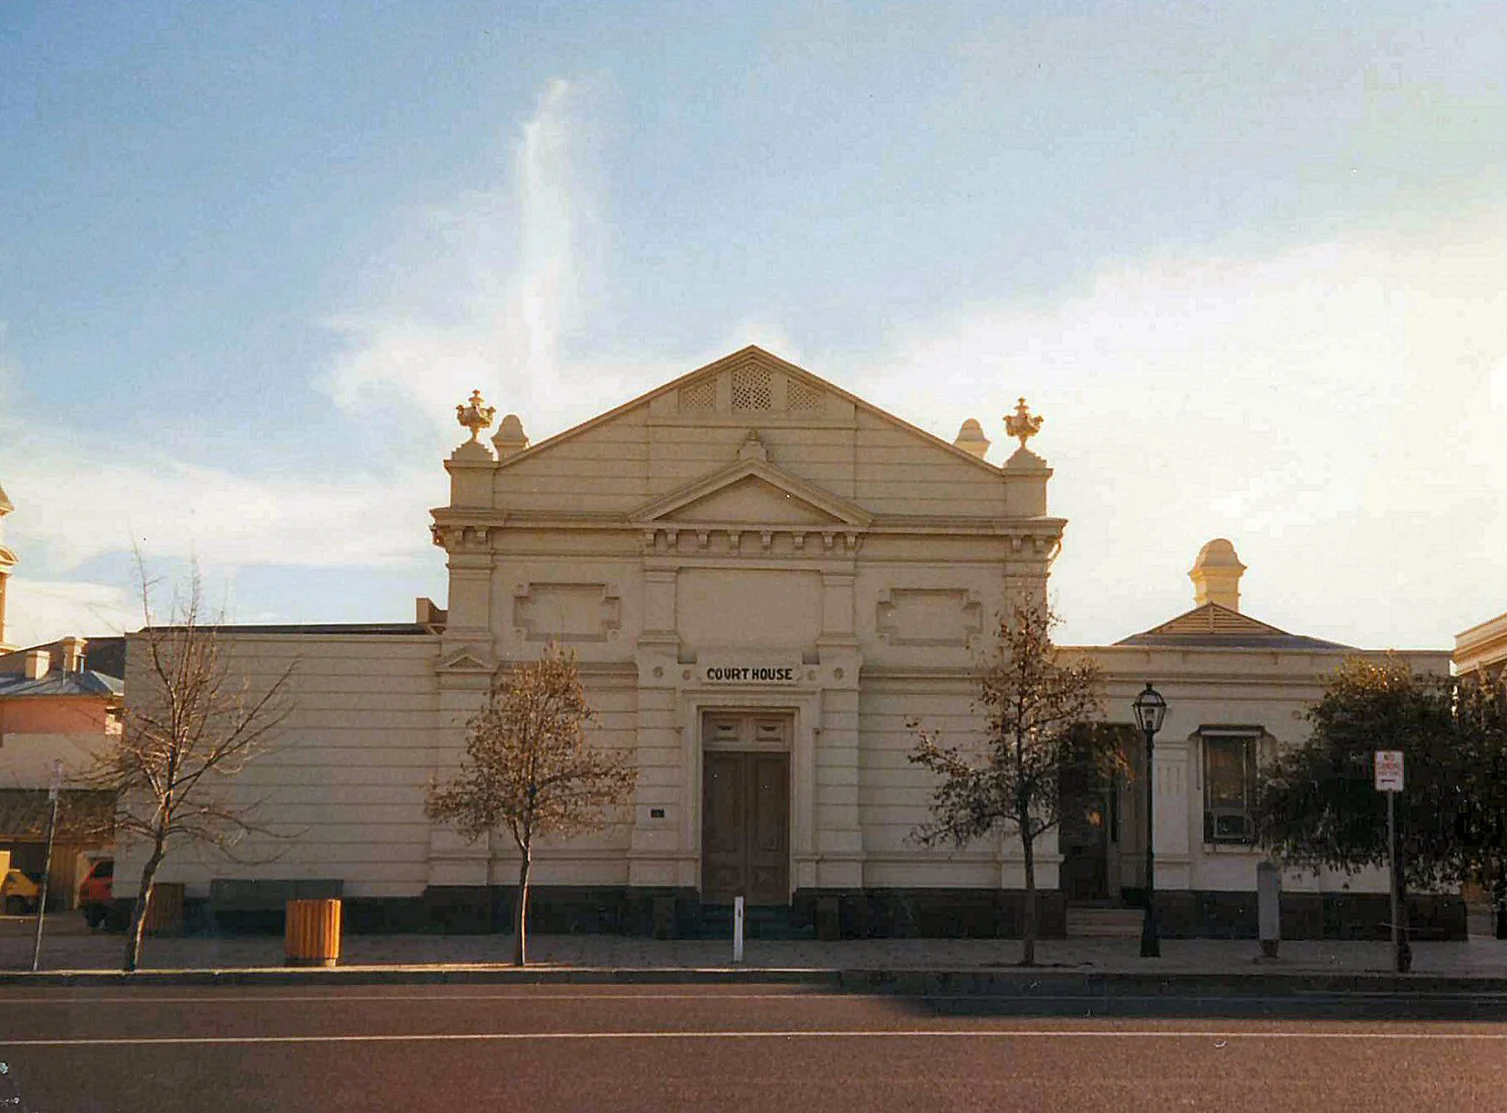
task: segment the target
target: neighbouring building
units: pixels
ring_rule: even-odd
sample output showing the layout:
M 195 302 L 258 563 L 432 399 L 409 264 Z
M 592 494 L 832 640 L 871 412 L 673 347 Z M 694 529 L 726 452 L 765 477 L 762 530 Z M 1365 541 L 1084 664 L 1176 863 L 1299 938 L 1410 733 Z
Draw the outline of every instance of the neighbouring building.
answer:
M 222 916 L 273 908 L 292 894 L 340 893 L 352 928 L 506 929 L 517 862 L 505 835 L 470 843 L 424 817 L 425 788 L 459 763 L 466 726 L 500 664 L 535 657 L 551 641 L 575 650 L 597 715 L 594 744 L 631 753 L 640 773 L 635 800 L 608 830 L 536 853 L 536 926 L 543 930 L 701 931 L 737 893 L 832 935 L 1008 935 L 1018 932 L 1024 872 L 1017 842 L 1004 837 L 955 851 L 921 849 L 908 836 L 927 817 L 928 779 L 908 758 L 918 720 L 959 740 L 976 730 L 974 663 L 1009 605 L 1043 598 L 1067 522 L 1048 511 L 1049 465 L 1026 445 L 1038 425 L 1021 402 L 1006 429 L 1021 442 L 1001 467 L 986 462 L 987 440 L 974 420 L 950 444 L 759 348 L 746 348 L 534 446 L 513 414 L 485 441 L 493 412 L 478 395 L 457 411 L 472 436 L 446 460 L 452 492 L 430 526 L 450 570 L 445 607 L 420 599 L 415 623 L 221 629 L 235 666 L 264 683 L 296 661 L 281 743 L 236 782 L 284 839 L 241 847 L 259 866 L 183 852 L 163 866 L 162 880 L 185 882 L 190 904 Z M 1280 631 L 1239 611 L 1240 561 L 1228 540 L 1207 544 L 1193 565 L 1194 609 L 1109 647 L 1078 647 L 1106 672 L 1109 717 L 1129 725 L 1132 698 L 1150 680 L 1170 704 L 1152 770 L 1159 909 L 1168 935 L 1255 935 L 1256 863 L 1249 814 L 1261 754 L 1305 738 L 1304 709 L 1349 648 Z M 1133 900 L 1143 888 L 1147 779 L 1139 735 L 1131 730 L 1133 775 L 1112 784 L 1078 784 L 1063 832 L 1038 850 L 1045 934 L 1066 932 L 1074 911 Z M 1388 914 L 1385 878 L 1285 875 L 1287 935 L 1382 935 Z M 1418 896 L 1413 921 L 1428 935 L 1462 935 L 1465 917 L 1457 897 Z M 1447 671 L 1447 652 L 1407 653 L 1415 669 Z M 116 895 L 130 895 L 139 849 L 116 872 Z M 127 699 L 141 665 L 128 653 Z
M 16 562 L 14 554 L 0 546 L 0 851 L 9 851 L 11 866 L 36 875 L 44 869 L 50 812 L 49 790 L 56 764 L 63 777 L 49 883 L 49 907 L 72 908 L 76 887 L 92 857 L 109 845 L 114 796 L 79 787 L 101 742 L 119 729 L 124 651 L 123 638 L 87 639 L 68 636 L 53 643 L 17 649 L 6 644 L 4 613 L 6 582 Z M 0 489 L 0 519 L 15 509 Z
M 0 654 L 12 648 L 6 641 L 5 628 L 6 602 L 9 579 L 17 562 L 15 554 L 4 545 L 5 517 L 15 509 L 2 487 L 0 487 Z
M 1507 668 L 1507 611 L 1493 618 L 1469 628 L 1457 635 L 1453 661 L 1456 672 L 1461 675 L 1476 673 L 1486 677 L 1502 678 Z

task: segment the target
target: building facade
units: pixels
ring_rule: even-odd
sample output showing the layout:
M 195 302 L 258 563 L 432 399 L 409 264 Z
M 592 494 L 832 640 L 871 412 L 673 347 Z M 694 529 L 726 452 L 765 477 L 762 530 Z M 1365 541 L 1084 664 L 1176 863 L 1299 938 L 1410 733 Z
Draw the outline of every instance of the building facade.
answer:
M 1009 607 L 1043 599 L 1066 523 L 1048 511 L 1049 466 L 1026 445 L 1039 424 L 1021 403 L 1007 428 L 1021 442 L 1001 467 L 983 459 L 988 443 L 973 420 L 949 444 L 758 348 L 746 348 L 535 446 L 512 414 L 484 441 L 493 413 L 477 395 L 457 413 L 473 435 L 449 457 L 450 503 L 433 511 L 432 535 L 449 562 L 447 607 L 421 600 L 413 625 L 226 629 L 223 635 L 238 667 L 265 682 L 296 660 L 282 742 L 243 774 L 236 791 L 267 803 L 262 822 L 282 833 L 255 867 L 184 853 L 162 869 L 212 910 L 230 913 L 299 892 L 340 892 L 354 927 L 505 926 L 517 859 L 504 835 L 468 842 L 423 817 L 425 788 L 457 768 L 466 726 L 498 668 L 559 643 L 575 652 L 597 717 L 592 744 L 630 754 L 640 773 L 635 798 L 604 832 L 535 851 L 536 927 L 545 930 L 702 931 L 737 894 L 831 935 L 1016 934 L 1025 880 L 1015 839 L 982 840 L 962 850 L 923 849 L 910 836 L 928 816 L 930 781 L 909 759 L 919 723 L 958 742 L 978 735 L 975 666 Z M 1111 647 L 1079 647 L 1105 670 L 1110 719 L 1129 723 L 1130 700 L 1151 679 L 1171 705 L 1148 778 L 1144 759 L 1117 783 L 1078 785 L 1061 832 L 1037 851 L 1045 935 L 1067 931 L 1069 907 L 1132 901 L 1144 885 L 1146 791 L 1153 792 L 1159 907 L 1169 934 L 1254 934 L 1256 852 L 1250 842 L 1249 805 L 1261 753 L 1305 737 L 1302 711 L 1347 649 L 1278 631 L 1238 612 L 1239 561 L 1228 542 L 1211 542 L 1194 568 L 1195 610 Z M 1387 915 L 1384 878 L 1286 877 L 1290 935 L 1378 932 Z M 1455 900 L 1423 897 L 1416 919 L 1449 935 Z M 1414 654 L 1414 668 L 1448 669 L 1448 654 Z M 115 891 L 130 895 L 130 851 Z
M 1462 675 L 1474 673 L 1487 678 L 1501 678 L 1507 671 L 1507 611 L 1486 621 L 1471 627 L 1457 635 L 1453 661 L 1456 672 Z

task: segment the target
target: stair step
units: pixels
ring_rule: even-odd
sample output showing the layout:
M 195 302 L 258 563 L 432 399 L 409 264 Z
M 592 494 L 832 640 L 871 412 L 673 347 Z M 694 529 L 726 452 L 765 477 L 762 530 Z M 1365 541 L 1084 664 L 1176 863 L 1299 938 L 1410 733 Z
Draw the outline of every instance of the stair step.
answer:
M 791 909 L 787 906 L 750 906 L 746 911 L 744 924 L 745 938 L 751 940 L 807 940 L 815 938 L 815 924 L 796 924 L 792 922 Z M 733 910 L 731 906 L 703 905 L 699 937 L 709 939 L 731 939 L 733 932 Z
M 1066 911 L 1066 933 L 1069 938 L 1137 938 L 1142 933 L 1143 913 L 1139 908 L 1069 907 Z

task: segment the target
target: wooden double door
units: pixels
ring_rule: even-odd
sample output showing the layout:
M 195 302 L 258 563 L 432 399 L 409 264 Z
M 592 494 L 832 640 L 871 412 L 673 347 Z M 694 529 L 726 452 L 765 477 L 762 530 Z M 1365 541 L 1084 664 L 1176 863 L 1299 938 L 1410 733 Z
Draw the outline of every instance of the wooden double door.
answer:
M 741 894 L 749 905 L 781 905 L 789 903 L 789 836 L 790 756 L 788 750 L 741 747 L 762 742 L 767 748 L 778 734 L 788 739 L 789 721 L 768 716 L 728 716 L 708 717 L 704 738 L 702 813 L 702 901 L 709 904 L 731 904 Z

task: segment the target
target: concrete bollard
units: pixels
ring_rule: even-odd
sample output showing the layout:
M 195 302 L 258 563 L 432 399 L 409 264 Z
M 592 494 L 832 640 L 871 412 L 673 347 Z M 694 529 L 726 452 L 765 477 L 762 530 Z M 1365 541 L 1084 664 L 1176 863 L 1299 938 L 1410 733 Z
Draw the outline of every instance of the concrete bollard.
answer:
M 1280 938 L 1280 907 L 1281 887 L 1280 868 L 1273 862 L 1263 861 L 1257 864 L 1258 930 L 1262 956 L 1266 958 L 1277 958 Z

